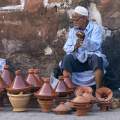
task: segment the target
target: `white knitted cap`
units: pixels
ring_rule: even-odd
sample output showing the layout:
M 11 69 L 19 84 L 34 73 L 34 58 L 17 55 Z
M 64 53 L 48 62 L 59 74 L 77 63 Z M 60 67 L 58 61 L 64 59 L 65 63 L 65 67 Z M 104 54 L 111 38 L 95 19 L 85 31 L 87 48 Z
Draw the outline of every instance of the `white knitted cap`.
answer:
M 85 7 L 79 6 L 77 6 L 74 10 L 75 13 L 85 16 L 88 16 L 88 11 Z

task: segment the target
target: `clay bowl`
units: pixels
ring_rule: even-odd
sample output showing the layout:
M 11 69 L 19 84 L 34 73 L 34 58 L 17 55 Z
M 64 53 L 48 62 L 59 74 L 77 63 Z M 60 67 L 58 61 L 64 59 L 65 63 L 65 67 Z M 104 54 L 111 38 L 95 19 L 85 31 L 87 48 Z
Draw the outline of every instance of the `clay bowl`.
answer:
M 110 101 L 112 98 L 113 94 L 112 90 L 106 87 L 102 87 L 102 88 L 97 89 L 95 95 L 96 93 L 96 96 L 97 100 L 101 102 L 104 101 Z
M 79 96 L 85 93 L 92 94 L 93 92 L 92 88 L 90 87 L 77 87 L 75 91 L 75 95 L 78 96 Z
M 30 100 L 32 94 L 25 94 L 21 93 L 17 95 L 15 95 L 7 93 L 8 96 L 11 104 L 13 108 L 13 111 L 18 112 L 27 111 L 27 105 L 29 104 L 29 100 Z

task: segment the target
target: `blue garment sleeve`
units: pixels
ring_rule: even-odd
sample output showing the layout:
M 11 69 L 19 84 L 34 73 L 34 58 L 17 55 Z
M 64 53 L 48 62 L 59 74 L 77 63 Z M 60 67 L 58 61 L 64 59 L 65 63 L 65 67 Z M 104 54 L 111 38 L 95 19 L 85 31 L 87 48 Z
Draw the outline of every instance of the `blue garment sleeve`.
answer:
M 69 31 L 67 40 L 63 48 L 67 55 L 68 54 L 69 54 L 73 52 L 74 51 L 74 47 L 76 43 L 75 37 L 74 34 L 74 30 L 73 29 L 69 29 L 71 30 Z
M 92 52 L 101 51 L 102 40 L 103 36 L 103 30 L 101 26 L 94 26 L 94 28 L 91 34 L 91 36 L 88 40 L 87 43 L 88 41 L 87 46 L 87 50 L 88 52 Z

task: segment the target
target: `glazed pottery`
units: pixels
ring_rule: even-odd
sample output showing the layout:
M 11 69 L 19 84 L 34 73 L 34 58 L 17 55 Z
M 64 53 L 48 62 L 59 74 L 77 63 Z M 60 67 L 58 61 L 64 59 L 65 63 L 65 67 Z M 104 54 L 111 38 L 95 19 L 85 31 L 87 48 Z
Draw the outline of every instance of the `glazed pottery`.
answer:
M 34 90 L 32 91 L 36 91 L 40 89 L 39 88 L 41 87 L 41 84 L 39 80 L 35 77 L 34 73 L 34 69 L 29 69 L 28 71 L 28 75 L 26 80 L 28 84 L 32 86 Z
M 16 95 L 10 94 L 8 92 L 8 96 L 11 104 L 13 108 L 13 111 L 18 112 L 27 111 L 27 106 L 29 102 L 31 95 L 32 94 L 23 94 L 21 91 L 21 93 Z
M 57 114 L 65 114 L 69 112 L 69 108 L 68 110 L 67 108 L 64 104 L 64 102 L 61 102 L 57 107 L 52 110 L 54 112 Z
M 4 69 L 1 75 L 1 76 L 4 81 L 6 85 L 10 86 L 12 82 L 12 76 L 9 70 L 9 67 L 10 66 L 6 65 L 5 64 Z
M 23 79 L 21 75 L 21 71 L 19 70 L 16 71 L 16 76 L 10 87 L 8 88 L 7 89 L 8 92 L 13 94 L 17 94 L 21 92 L 26 93 L 30 92 L 31 90 L 31 86 Z

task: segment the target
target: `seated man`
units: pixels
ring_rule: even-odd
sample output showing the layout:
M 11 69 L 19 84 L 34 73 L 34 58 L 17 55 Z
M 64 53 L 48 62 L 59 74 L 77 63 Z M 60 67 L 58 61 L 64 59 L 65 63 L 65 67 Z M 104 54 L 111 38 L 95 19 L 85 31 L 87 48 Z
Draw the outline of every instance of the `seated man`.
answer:
M 74 27 L 69 30 L 68 38 L 64 46 L 64 50 L 66 53 L 61 63 L 60 67 L 62 71 L 63 76 L 67 76 L 71 77 L 72 82 L 77 85 L 82 86 L 94 86 L 97 88 L 101 87 L 102 83 L 102 78 L 104 74 L 105 67 L 106 67 L 108 63 L 105 55 L 101 53 L 103 52 L 101 50 L 103 31 L 102 26 L 100 26 L 94 21 L 89 21 L 88 18 L 88 10 L 85 8 L 81 6 L 77 6 L 74 10 L 74 13 L 72 17 Z M 83 43 L 81 45 L 81 42 L 78 42 L 79 38 L 78 40 L 77 33 L 79 32 L 84 33 Z M 85 78 L 83 77 L 86 76 Z

